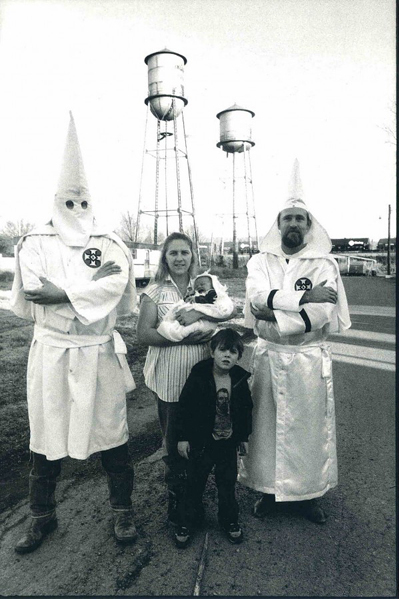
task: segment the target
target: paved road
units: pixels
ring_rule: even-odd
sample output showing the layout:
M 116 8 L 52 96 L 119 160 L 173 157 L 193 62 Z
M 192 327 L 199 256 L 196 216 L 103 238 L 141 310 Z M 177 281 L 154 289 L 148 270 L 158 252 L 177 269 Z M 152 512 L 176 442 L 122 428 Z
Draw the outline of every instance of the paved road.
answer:
M 253 594 L 270 595 L 318 596 L 396 596 L 395 523 L 395 380 L 395 311 L 393 307 L 353 305 L 350 309 L 353 328 L 343 334 L 331 336 L 336 402 L 339 472 L 339 486 L 322 499 L 330 515 L 327 525 L 316 529 L 283 513 L 260 524 L 263 534 L 270 538 L 269 552 L 262 555 L 263 563 L 255 558 L 251 567 L 253 572 L 261 568 L 263 573 L 252 586 Z M 250 353 L 248 349 L 244 358 L 248 364 Z M 257 534 L 252 525 L 251 534 Z

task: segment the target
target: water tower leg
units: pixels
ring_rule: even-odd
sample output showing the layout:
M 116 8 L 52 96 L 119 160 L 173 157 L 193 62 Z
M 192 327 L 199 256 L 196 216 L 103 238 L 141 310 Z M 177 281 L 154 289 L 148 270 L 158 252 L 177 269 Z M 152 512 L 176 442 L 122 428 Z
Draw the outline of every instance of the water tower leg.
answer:
M 187 162 L 188 175 L 190 191 L 191 202 L 191 206 L 193 222 L 193 227 L 195 239 L 195 243 L 197 254 L 198 260 L 198 264 L 201 265 L 201 261 L 199 243 L 199 238 L 195 215 L 195 211 L 194 196 L 192 180 L 190 164 L 188 153 L 187 143 L 187 139 L 185 126 L 184 113 L 182 113 L 183 134 L 184 138 L 185 148 L 185 155 Z
M 181 192 L 180 171 L 180 167 L 178 151 L 178 142 L 177 121 L 175 117 L 173 120 L 174 128 L 174 132 L 175 144 L 174 148 L 176 164 L 177 191 L 178 201 L 178 206 L 177 213 L 178 211 L 179 228 L 179 232 L 183 233 L 182 205 Z M 175 111 L 175 99 L 172 100 L 173 111 Z
M 134 241 L 137 242 L 139 238 L 140 224 L 140 217 L 142 212 L 141 207 L 142 195 L 143 177 L 144 167 L 144 163 L 146 152 L 147 130 L 148 124 L 148 120 L 149 106 L 147 105 L 146 119 L 145 126 L 144 140 L 142 156 L 142 162 L 140 178 L 139 197 L 138 202 L 137 217 L 136 222 L 135 237 Z
M 238 269 L 238 250 L 237 245 L 236 224 L 235 201 L 235 193 L 236 183 L 235 176 L 236 178 L 235 161 L 235 153 L 233 153 L 233 265 L 233 269 Z
M 160 155 L 160 122 L 161 121 L 157 120 L 157 135 L 156 158 L 156 180 L 155 199 L 155 203 L 154 226 L 154 244 L 157 245 L 158 241 L 158 219 L 159 215 L 158 211 L 159 195 L 159 177 Z
M 246 144 L 244 144 L 244 172 L 245 194 L 246 210 L 247 228 L 248 244 L 248 248 L 249 256 L 253 255 L 252 254 L 252 243 L 250 227 L 249 203 L 248 196 L 248 184 L 247 161 L 247 155 Z
M 256 212 L 255 205 L 254 190 L 253 185 L 252 170 L 251 159 L 251 155 L 249 152 L 248 157 L 249 168 L 250 178 L 251 193 L 252 203 L 252 209 L 254 224 L 255 238 L 256 248 L 258 251 L 259 245 L 258 232 L 257 225 Z M 254 253 L 252 249 L 252 254 Z

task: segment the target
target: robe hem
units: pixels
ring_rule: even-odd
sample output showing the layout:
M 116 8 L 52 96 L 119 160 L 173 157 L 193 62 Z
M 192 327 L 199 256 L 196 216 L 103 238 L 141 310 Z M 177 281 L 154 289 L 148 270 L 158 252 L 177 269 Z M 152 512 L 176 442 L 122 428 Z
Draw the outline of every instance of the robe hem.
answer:
M 250 481 L 245 479 L 245 477 L 238 475 L 237 479 L 239 483 L 240 483 L 256 491 L 267 494 L 275 495 L 275 501 L 277 502 L 304 501 L 320 497 L 324 495 L 328 491 L 333 488 L 337 486 L 337 482 L 327 484 L 325 488 L 319 491 L 313 493 L 309 493 L 301 495 L 292 495 L 276 494 L 274 487 L 267 487 L 255 484 Z
M 68 452 L 65 452 L 55 457 L 49 457 L 45 451 L 36 449 L 30 445 L 29 449 L 34 452 L 45 456 L 47 460 L 52 461 L 62 459 L 66 457 L 70 457 L 74 459 L 81 460 L 85 460 L 92 455 L 99 452 L 108 450 L 113 449 L 122 445 L 126 443 L 129 438 L 128 434 L 125 439 L 120 442 L 112 444 L 108 446 L 102 446 L 98 448 L 91 450 L 85 457 L 81 457 Z

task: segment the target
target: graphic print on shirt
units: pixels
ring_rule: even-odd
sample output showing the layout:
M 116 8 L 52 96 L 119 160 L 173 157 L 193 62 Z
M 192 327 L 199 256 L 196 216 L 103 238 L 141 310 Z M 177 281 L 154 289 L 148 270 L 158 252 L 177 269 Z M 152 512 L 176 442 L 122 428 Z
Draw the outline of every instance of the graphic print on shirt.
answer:
M 82 257 L 86 265 L 92 268 L 97 268 L 101 266 L 101 250 L 100 250 L 96 248 L 91 248 L 84 251 Z
M 227 388 L 221 388 L 217 390 L 216 405 L 216 413 L 213 434 L 214 440 L 227 439 L 232 435 L 232 426 L 230 404 L 230 396 Z
M 313 286 L 311 280 L 306 277 L 300 277 L 295 283 L 295 291 L 304 291 L 311 290 Z

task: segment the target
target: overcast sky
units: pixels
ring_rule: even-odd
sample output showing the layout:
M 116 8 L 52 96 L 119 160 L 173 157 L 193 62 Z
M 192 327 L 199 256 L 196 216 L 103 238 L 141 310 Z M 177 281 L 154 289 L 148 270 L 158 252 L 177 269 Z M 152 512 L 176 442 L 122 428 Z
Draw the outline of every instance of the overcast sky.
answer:
M 117 226 L 121 212 L 137 212 L 146 115 L 147 73 L 144 57 L 166 47 L 187 57 L 185 91 L 188 103 L 184 113 L 199 229 L 208 234 L 220 235 L 221 218 L 212 215 L 231 211 L 229 192 L 225 198 L 221 179 L 230 177 L 231 162 L 216 145 L 219 139 L 219 122 L 215 114 L 237 102 L 255 113 L 252 123 L 254 147 L 251 151 L 253 180 L 259 235 L 265 234 L 287 196 L 290 174 L 295 157 L 300 162 L 305 201 L 332 237 L 387 237 L 388 204 L 396 204 L 395 147 L 384 127 L 395 129 L 395 1 L 389 0 L 4 0 L 0 1 L 0 227 L 5 221 L 21 219 L 39 223 L 49 219 L 56 190 L 71 109 L 74 114 L 89 186 L 101 217 L 107 213 L 109 222 Z

